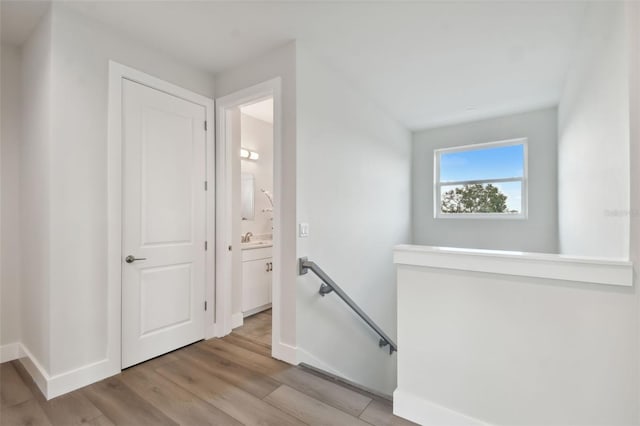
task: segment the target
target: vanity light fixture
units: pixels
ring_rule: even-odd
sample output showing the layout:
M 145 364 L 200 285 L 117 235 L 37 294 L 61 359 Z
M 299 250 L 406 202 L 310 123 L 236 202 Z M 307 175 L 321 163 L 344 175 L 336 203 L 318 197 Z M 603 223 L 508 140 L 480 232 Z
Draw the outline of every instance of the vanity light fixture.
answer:
M 254 160 L 258 160 L 259 159 L 259 155 L 257 152 L 248 150 L 243 148 L 241 148 L 240 153 L 240 157 L 244 159 Z

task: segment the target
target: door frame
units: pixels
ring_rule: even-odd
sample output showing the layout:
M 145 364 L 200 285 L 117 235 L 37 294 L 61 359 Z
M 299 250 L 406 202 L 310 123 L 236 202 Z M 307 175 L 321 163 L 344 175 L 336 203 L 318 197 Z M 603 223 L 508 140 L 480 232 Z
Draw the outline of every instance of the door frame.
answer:
M 232 139 L 231 128 L 229 121 L 228 111 L 246 104 L 272 97 L 274 106 L 273 135 L 273 168 L 274 202 L 275 206 L 273 214 L 273 263 L 277 266 L 273 269 L 272 286 L 272 357 L 296 364 L 295 353 L 281 342 L 281 313 L 282 263 L 283 255 L 282 232 L 283 227 L 282 212 L 283 175 L 282 152 L 282 107 L 281 78 L 277 77 L 216 99 L 216 138 L 217 142 L 216 167 L 217 206 L 222 206 L 216 210 L 216 226 L 218 230 L 216 244 L 216 281 L 218 285 L 216 289 L 216 313 L 217 335 L 222 336 L 229 334 L 232 330 L 232 253 L 240 248 L 234 246 L 234 237 L 231 233 L 233 219 L 232 214 Z M 232 252 L 227 248 L 232 245 Z
M 121 371 L 122 345 L 122 306 L 121 302 L 122 270 L 122 207 L 122 93 L 122 80 L 126 79 L 183 99 L 205 107 L 208 127 L 206 134 L 206 178 L 209 183 L 206 198 L 206 240 L 210 243 L 205 258 L 205 299 L 208 305 L 203 326 L 203 334 L 205 338 L 213 337 L 215 330 L 214 317 L 215 295 L 215 210 L 215 160 L 214 117 L 214 100 L 188 90 L 145 73 L 113 61 L 109 61 L 108 115 L 107 156 L 107 326 L 106 354 L 110 370 L 115 374 Z

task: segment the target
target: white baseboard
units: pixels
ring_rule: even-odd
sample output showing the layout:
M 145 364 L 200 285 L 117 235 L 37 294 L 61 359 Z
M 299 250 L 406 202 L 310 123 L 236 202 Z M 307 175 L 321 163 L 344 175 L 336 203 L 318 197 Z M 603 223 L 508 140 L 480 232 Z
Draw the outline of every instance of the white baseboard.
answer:
M 205 340 L 207 340 L 215 337 L 219 337 L 217 324 L 213 323 L 215 324 L 207 324 L 205 327 L 205 337 L 204 335 Z
M 24 357 L 20 358 L 21 362 L 47 400 L 48 400 L 99 381 L 103 379 L 115 375 L 121 372 L 117 369 L 114 371 L 113 363 L 106 359 L 66 372 L 52 376 L 51 377 L 40 363 L 26 347 L 20 345 Z
M 21 350 L 24 356 L 20 358 L 20 361 L 47 400 L 51 398 L 48 397 L 48 384 L 50 380 L 48 374 L 44 368 L 31 352 L 23 345 L 21 343 Z
M 51 399 L 64 394 L 83 387 L 119 373 L 121 370 L 113 371 L 112 363 L 108 359 L 104 359 L 97 362 L 83 366 L 79 368 L 50 377 L 48 385 L 48 391 L 46 395 L 47 399 Z
M 398 389 L 394 392 L 393 399 L 393 413 L 398 416 L 414 422 L 424 426 L 488 426 L 489 424 L 444 407 L 410 393 Z
M 211 333 L 204 338 L 207 340 L 213 338 L 221 338 L 229 334 L 233 330 L 227 330 L 226 333 L 222 323 L 218 322 L 219 323 L 214 323 L 211 329 Z
M 268 302 L 268 304 L 263 305 L 253 309 L 243 312 L 242 314 L 244 318 L 272 308 L 272 304 Z
M 286 362 L 292 365 L 298 365 L 297 348 L 293 346 L 280 342 L 276 342 L 278 343 L 272 344 L 272 357 L 279 360 Z
M 8 362 L 19 358 L 23 356 L 22 348 L 20 342 L 9 343 L 11 344 L 0 345 L 0 363 Z
M 232 329 L 239 327 L 243 325 L 243 320 L 244 320 L 242 311 L 237 313 L 233 314 L 232 313 L 231 324 Z

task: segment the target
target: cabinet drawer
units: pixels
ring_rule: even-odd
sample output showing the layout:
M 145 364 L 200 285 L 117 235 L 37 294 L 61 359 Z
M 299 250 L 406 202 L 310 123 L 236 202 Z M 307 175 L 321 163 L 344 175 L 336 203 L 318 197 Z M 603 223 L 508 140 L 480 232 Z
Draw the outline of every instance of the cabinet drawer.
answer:
M 242 262 L 249 261 L 271 258 L 272 256 L 272 247 L 267 247 L 263 248 L 259 248 L 246 250 L 242 250 Z

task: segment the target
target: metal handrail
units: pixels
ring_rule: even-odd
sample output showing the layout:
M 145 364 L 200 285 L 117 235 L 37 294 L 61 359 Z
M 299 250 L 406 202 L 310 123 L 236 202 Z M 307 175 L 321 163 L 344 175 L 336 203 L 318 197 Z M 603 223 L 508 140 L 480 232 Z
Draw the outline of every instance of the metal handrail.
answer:
M 298 263 L 299 275 L 305 275 L 310 270 L 321 279 L 322 283 L 319 290 L 319 294 L 324 297 L 324 295 L 334 292 L 369 326 L 380 336 L 379 346 L 382 347 L 389 345 L 389 353 L 397 352 L 397 346 L 389 336 L 364 312 L 360 308 L 321 268 L 314 262 L 310 261 L 305 257 L 299 259 Z

